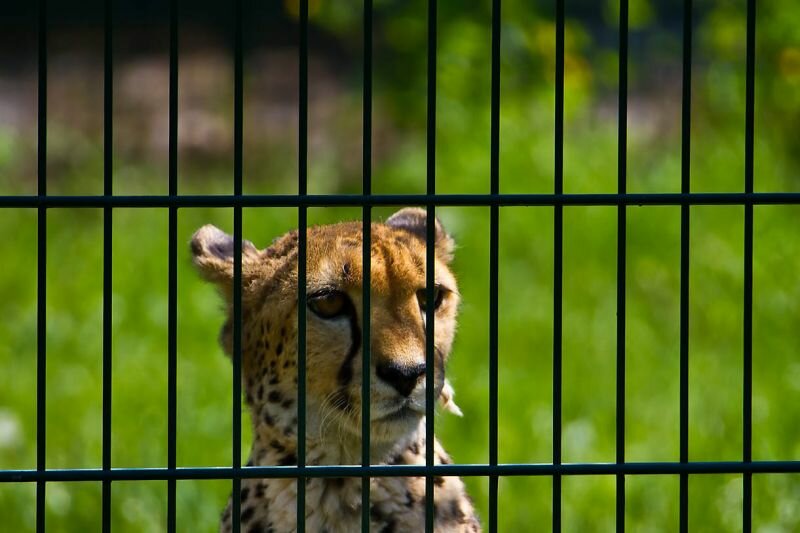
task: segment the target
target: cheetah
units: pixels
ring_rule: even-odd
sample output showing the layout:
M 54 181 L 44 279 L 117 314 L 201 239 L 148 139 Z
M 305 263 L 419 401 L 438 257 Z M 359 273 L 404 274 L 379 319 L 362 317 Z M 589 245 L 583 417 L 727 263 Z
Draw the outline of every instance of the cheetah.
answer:
M 425 418 L 426 212 L 419 208 L 403 208 L 382 223 L 372 223 L 371 228 L 370 395 L 371 423 L 370 453 L 372 464 L 425 465 Z M 307 301 L 306 462 L 310 465 L 361 464 L 361 434 L 362 222 L 346 222 L 307 229 Z M 297 465 L 297 328 L 298 232 L 294 230 L 276 239 L 268 248 L 259 251 L 250 241 L 242 241 L 242 379 L 244 396 L 252 419 L 253 439 L 248 465 Z M 459 294 L 455 278 L 448 266 L 453 256 L 454 242 L 437 219 L 435 231 L 435 370 L 435 395 L 444 408 L 460 415 L 444 372 L 455 331 Z M 306 481 L 305 527 L 312 532 L 349 532 L 361 530 L 361 478 L 311 478 Z M 370 479 L 370 530 L 402 532 L 422 530 L 425 517 L 425 477 L 380 477 Z M 241 531 L 296 531 L 296 479 L 243 479 L 241 482 Z M 232 354 L 232 319 L 233 237 L 208 224 L 195 233 L 190 244 L 194 262 L 203 277 L 218 286 L 226 302 L 227 317 L 219 339 L 227 354 Z M 452 475 L 434 478 L 434 530 L 442 532 L 479 532 L 481 526 L 461 479 Z M 452 462 L 439 442 L 434 440 L 435 464 Z M 220 532 L 232 530 L 230 498 L 221 519 Z

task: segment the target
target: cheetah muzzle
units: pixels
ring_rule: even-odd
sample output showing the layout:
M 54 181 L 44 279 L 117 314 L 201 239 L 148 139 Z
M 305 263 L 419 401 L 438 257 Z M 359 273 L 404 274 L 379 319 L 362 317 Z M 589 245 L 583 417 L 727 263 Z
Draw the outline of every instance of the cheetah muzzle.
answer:
M 435 234 L 434 302 L 426 300 L 426 211 L 408 207 L 371 226 L 370 351 L 370 451 L 372 464 L 425 464 L 425 315 L 429 304 L 435 312 L 434 394 L 445 408 L 460 415 L 444 373 L 455 331 L 459 296 L 456 280 L 449 268 L 455 243 L 437 220 Z M 309 228 L 307 233 L 306 408 L 306 461 L 308 465 L 361 464 L 362 290 L 362 222 L 351 222 Z M 291 465 L 297 463 L 297 325 L 298 235 L 294 230 L 275 240 L 269 247 L 261 251 L 248 241 L 242 241 L 242 351 L 243 387 L 252 422 L 254 436 L 248 465 Z M 425 515 L 425 479 L 418 477 L 383 477 L 370 479 L 371 531 L 421 531 Z M 309 531 L 346 532 L 361 530 L 361 480 L 356 478 L 334 479 L 315 478 L 307 480 L 305 525 Z M 246 479 L 241 481 L 241 531 L 293 531 L 297 528 L 295 479 Z M 204 278 L 218 286 L 226 303 L 228 317 L 220 336 L 225 352 L 232 353 L 232 322 L 233 238 L 209 224 L 199 229 L 190 241 L 194 262 Z M 480 526 L 462 481 L 456 477 L 436 477 L 434 485 L 435 530 L 440 531 L 480 531 Z M 451 462 L 437 440 L 433 443 L 436 464 Z M 230 500 L 221 520 L 221 531 L 230 531 L 232 521 Z

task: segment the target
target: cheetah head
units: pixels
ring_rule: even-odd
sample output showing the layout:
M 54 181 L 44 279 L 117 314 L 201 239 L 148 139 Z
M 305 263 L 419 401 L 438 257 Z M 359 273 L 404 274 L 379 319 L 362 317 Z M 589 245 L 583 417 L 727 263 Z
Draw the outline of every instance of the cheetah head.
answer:
M 370 355 L 370 429 L 373 456 L 387 453 L 394 445 L 417 430 L 425 413 L 426 333 L 425 323 L 426 305 L 434 305 L 435 320 L 435 395 L 449 410 L 460 413 L 452 400 L 452 391 L 443 374 L 453 340 L 459 296 L 455 278 L 449 268 L 455 243 L 436 220 L 434 302 L 426 302 L 426 211 L 408 207 L 397 212 L 384 223 L 371 224 Z M 364 318 L 362 299 L 362 222 L 350 222 L 309 228 L 307 233 L 306 316 L 306 367 L 307 437 L 322 441 L 322 445 L 358 454 L 361 433 L 362 365 Z M 243 385 L 251 412 L 257 439 L 292 438 L 296 430 L 297 369 L 298 235 L 295 230 L 276 239 L 268 248 L 260 250 L 247 240 L 242 243 L 242 345 Z M 227 304 L 228 319 L 222 330 L 221 343 L 229 355 L 232 351 L 232 310 L 233 238 L 212 226 L 204 226 L 194 234 L 191 245 L 194 262 L 204 277 L 219 286 Z

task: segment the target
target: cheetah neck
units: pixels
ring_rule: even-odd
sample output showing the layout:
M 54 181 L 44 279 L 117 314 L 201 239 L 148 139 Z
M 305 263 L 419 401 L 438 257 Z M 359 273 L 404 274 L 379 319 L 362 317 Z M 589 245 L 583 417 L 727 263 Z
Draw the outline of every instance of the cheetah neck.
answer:
M 320 427 L 325 427 L 314 420 L 314 411 L 309 411 L 308 427 L 312 430 L 306 434 L 306 465 L 354 465 L 362 463 L 362 445 L 360 437 L 330 426 L 323 432 L 318 431 Z M 280 465 L 284 466 L 297 464 L 297 435 L 293 428 L 289 431 L 278 426 L 261 423 L 255 425 L 253 442 L 250 460 L 252 465 L 261 466 Z M 424 442 L 425 428 L 425 420 L 423 417 L 415 428 L 392 442 L 378 441 L 370 441 L 371 464 L 381 464 L 389 462 L 402 451 L 417 442 Z
M 349 533 L 362 527 L 362 481 L 359 477 L 339 478 L 323 478 L 313 477 L 305 480 L 305 530 L 335 533 Z M 424 477 L 379 477 L 370 479 L 370 531 L 419 531 L 424 522 L 426 511 L 426 482 Z M 242 479 L 240 506 L 242 531 L 296 531 L 297 515 L 297 482 L 290 478 L 256 479 Z M 434 523 L 436 531 L 459 533 L 480 533 L 480 527 L 471 502 L 459 477 L 434 477 Z M 392 450 L 385 462 L 394 465 L 425 465 L 426 442 L 423 423 L 415 432 Z M 278 449 L 275 442 L 263 443 L 260 433 L 254 442 L 250 464 L 261 466 L 283 464 L 296 452 L 295 448 Z M 328 464 L 336 461 L 328 449 L 321 453 L 321 442 L 308 448 L 307 465 Z M 230 499 L 221 519 L 220 532 L 227 533 L 232 531 L 232 503 Z M 450 463 L 449 457 L 434 439 L 434 464 Z

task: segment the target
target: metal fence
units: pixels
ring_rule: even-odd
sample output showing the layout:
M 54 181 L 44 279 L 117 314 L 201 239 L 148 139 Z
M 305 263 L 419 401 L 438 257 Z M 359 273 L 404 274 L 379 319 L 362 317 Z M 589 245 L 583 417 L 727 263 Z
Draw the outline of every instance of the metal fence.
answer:
M 427 112 L 427 189 L 424 195 L 372 195 L 371 182 L 372 80 L 372 0 L 364 0 L 363 190 L 361 195 L 307 195 L 308 79 L 308 0 L 300 0 L 299 170 L 297 195 L 242 195 L 243 46 L 242 41 L 243 0 L 235 0 L 234 93 L 234 171 L 232 195 L 189 196 L 177 194 L 178 0 L 170 0 L 169 135 L 169 188 L 167 196 L 114 196 L 112 188 L 112 1 L 105 0 L 104 127 L 104 190 L 102 196 L 50 196 L 46 189 L 48 24 L 47 0 L 40 0 L 38 44 L 38 195 L 0 197 L 0 208 L 29 208 L 38 210 L 37 421 L 37 469 L 0 471 L 1 483 L 36 483 L 36 530 L 45 531 L 45 492 L 48 481 L 98 481 L 102 483 L 102 531 L 110 531 L 112 482 L 127 480 L 164 480 L 168 482 L 167 531 L 176 531 L 176 480 L 228 478 L 232 482 L 233 516 L 239 516 L 242 478 L 297 478 L 297 516 L 305 516 L 305 477 L 360 477 L 362 481 L 362 530 L 369 530 L 369 478 L 383 476 L 424 476 L 426 480 L 426 531 L 433 531 L 433 476 L 480 476 L 489 478 L 489 512 L 484 524 L 489 531 L 497 531 L 499 477 L 506 476 L 544 476 L 552 478 L 552 530 L 561 531 L 561 484 L 563 476 L 600 475 L 616 477 L 616 530 L 625 530 L 625 476 L 665 474 L 679 475 L 679 531 L 688 531 L 689 475 L 729 473 L 743 475 L 742 525 L 745 532 L 751 529 L 752 475 L 760 473 L 800 473 L 800 461 L 752 461 L 752 358 L 753 206 L 765 204 L 800 204 L 800 193 L 754 193 L 753 185 L 755 45 L 756 0 L 747 1 L 745 150 L 745 169 L 741 193 L 690 193 L 690 118 L 692 50 L 692 0 L 683 0 L 683 41 L 681 193 L 628 194 L 627 173 L 628 0 L 620 0 L 619 32 L 618 190 L 616 194 L 564 194 L 563 189 L 564 75 L 564 0 L 556 0 L 555 145 L 555 187 L 552 194 L 500 194 L 499 147 L 501 0 L 492 1 L 490 189 L 487 194 L 437 195 L 435 169 L 437 1 L 428 1 Z M 370 316 L 370 232 L 371 208 L 385 205 L 420 205 L 428 208 L 427 240 L 433 243 L 436 206 L 487 206 L 490 210 L 489 403 L 489 460 L 487 464 L 434 465 L 433 445 L 433 306 L 426 306 L 427 368 L 426 464 L 422 466 L 369 465 L 369 401 L 363 404 L 362 466 L 307 466 L 305 460 L 306 236 L 308 207 L 323 206 L 361 206 L 363 216 L 364 248 L 363 316 Z M 102 465 L 99 469 L 48 469 L 45 460 L 46 342 L 46 221 L 49 208 L 98 207 L 104 211 Z M 111 468 L 111 246 L 113 209 L 159 207 L 169 211 L 168 356 L 168 459 L 166 468 Z M 242 207 L 297 207 L 299 232 L 298 321 L 298 443 L 297 466 L 241 467 L 241 255 Z M 177 211 L 187 207 L 230 207 L 234 213 L 234 236 L 233 423 L 231 467 L 178 468 L 176 462 L 176 389 Z M 553 462 L 544 464 L 498 464 L 498 239 L 499 209 L 504 206 L 552 206 L 554 213 L 553 378 Z M 672 205 L 681 207 L 680 302 L 680 457 L 678 462 L 625 462 L 625 346 L 626 208 L 630 205 Z M 618 212 L 617 240 L 616 463 L 566 464 L 562 462 L 562 307 L 563 207 L 575 205 L 617 206 Z M 741 461 L 690 462 L 688 454 L 689 284 L 689 231 L 691 205 L 739 205 L 744 207 L 743 442 Z M 369 395 L 369 321 L 363 321 L 363 397 Z M 434 250 L 427 247 L 427 299 L 433 301 Z M 306 529 L 301 519 L 298 531 Z

